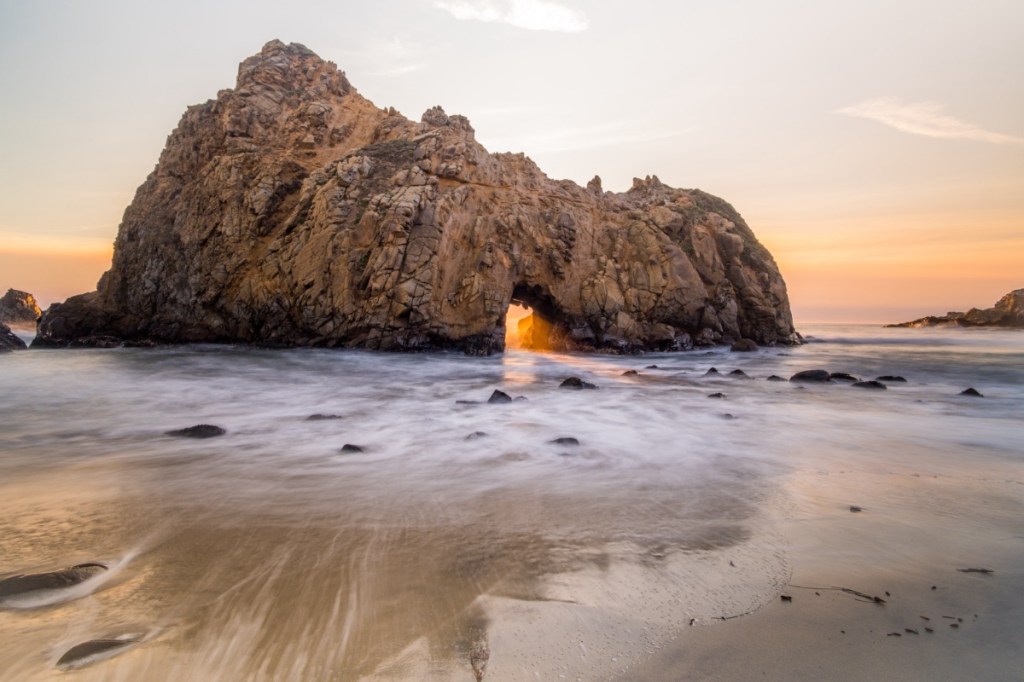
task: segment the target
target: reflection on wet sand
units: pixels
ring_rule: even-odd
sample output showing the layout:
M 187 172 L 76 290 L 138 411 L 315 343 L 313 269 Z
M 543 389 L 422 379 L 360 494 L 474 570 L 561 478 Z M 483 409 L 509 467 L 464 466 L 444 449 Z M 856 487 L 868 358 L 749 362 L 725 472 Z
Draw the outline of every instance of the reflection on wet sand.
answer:
M 171 467 L 144 482 L 145 496 L 117 494 L 119 473 L 109 478 L 92 468 L 81 495 L 73 482 L 58 490 L 27 482 L 3 488 L 3 553 L 11 565 L 29 566 L 91 549 L 103 556 L 132 555 L 115 582 L 70 602 L 33 611 L 0 611 L 0 632 L 18 632 L 18 649 L 5 651 L 20 679 L 44 679 L 53 673 L 57 657 L 83 641 L 102 640 L 112 632 L 160 632 L 158 636 L 80 668 L 81 679 L 389 679 L 474 679 L 483 670 L 488 679 L 513 679 L 520 670 L 589 676 L 638 660 L 684 620 L 752 608 L 786 576 L 781 557 L 769 567 L 750 543 L 753 506 L 700 483 L 687 489 L 648 485 L 641 497 L 622 489 L 600 500 L 567 491 L 505 488 L 452 500 L 459 508 L 434 518 L 416 505 L 382 496 L 372 522 L 351 521 L 363 515 L 345 499 L 351 481 L 338 481 L 333 501 L 301 502 L 268 494 L 264 507 L 238 507 L 206 494 L 199 480 L 186 500 Z M 749 557 L 746 570 L 734 570 L 731 580 L 709 580 L 707 564 L 728 549 L 731 557 Z M 75 481 L 73 466 L 60 478 Z

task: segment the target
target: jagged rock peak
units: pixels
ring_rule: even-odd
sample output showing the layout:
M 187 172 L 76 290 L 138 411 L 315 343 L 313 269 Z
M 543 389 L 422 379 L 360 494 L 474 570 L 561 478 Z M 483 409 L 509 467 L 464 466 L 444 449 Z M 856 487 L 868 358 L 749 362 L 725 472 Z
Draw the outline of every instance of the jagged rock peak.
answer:
M 382 110 L 361 96 L 338 69 L 300 45 L 273 41 L 241 64 L 236 89 L 221 90 L 216 99 L 188 109 L 170 136 L 156 168 L 138 190 L 119 228 L 112 265 L 95 290 L 51 307 L 40 322 L 36 345 L 109 345 L 118 343 L 243 342 L 279 345 L 351 346 L 395 350 L 454 348 L 477 354 L 503 350 L 506 311 L 513 300 L 533 308 L 529 343 L 540 348 L 622 351 L 682 349 L 749 338 L 761 345 L 797 342 L 784 283 L 772 258 L 730 204 L 698 190 L 674 189 L 650 175 L 623 193 L 603 192 L 598 177 L 584 188 L 568 180 L 551 180 L 523 153 L 490 154 L 476 141 L 469 120 L 433 106 L 415 123 L 393 109 Z

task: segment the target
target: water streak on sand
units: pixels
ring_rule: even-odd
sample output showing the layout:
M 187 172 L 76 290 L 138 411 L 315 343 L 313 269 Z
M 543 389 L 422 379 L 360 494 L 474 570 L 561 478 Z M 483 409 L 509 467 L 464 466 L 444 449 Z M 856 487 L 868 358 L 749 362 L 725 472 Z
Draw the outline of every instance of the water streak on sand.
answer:
M 935 559 L 935 551 L 914 539 L 954 534 L 973 518 L 969 503 L 949 491 L 974 489 L 994 503 L 978 538 L 1021 536 L 1020 414 L 1024 404 L 1024 336 L 1010 332 L 823 327 L 810 332 L 823 343 L 743 354 L 714 351 L 630 357 L 512 353 L 494 358 L 219 347 L 27 352 L 0 357 L 6 386 L 0 404 L 7 426 L 0 435 L 0 576 L 101 557 L 124 556 L 102 585 L 35 611 L 0 611 L 0 679 L 48 679 L 60 676 L 44 653 L 116 632 L 160 631 L 160 636 L 76 672 L 80 679 L 460 679 L 475 680 L 470 659 L 487 646 L 486 679 L 609 679 L 624 675 L 698 626 L 774 603 L 791 576 L 794 539 L 781 521 L 805 513 L 865 528 L 894 507 L 910 522 L 895 553 Z M 899 373 L 910 381 L 875 393 L 840 384 L 806 386 L 763 380 L 819 367 L 866 378 Z M 199 423 L 222 425 L 227 435 L 200 441 L 170 438 L 164 432 Z M 456 400 L 485 401 L 495 388 L 528 400 L 501 404 L 456 404 Z M 596 392 L 558 389 L 568 375 L 598 384 Z M 970 384 L 988 397 L 970 400 L 957 394 Z M 344 443 L 359 443 L 364 452 L 340 452 Z M 576 447 L 552 442 L 568 436 L 580 440 Z M 306 420 L 312 414 L 338 415 L 339 419 Z M 727 376 L 740 368 L 754 381 Z

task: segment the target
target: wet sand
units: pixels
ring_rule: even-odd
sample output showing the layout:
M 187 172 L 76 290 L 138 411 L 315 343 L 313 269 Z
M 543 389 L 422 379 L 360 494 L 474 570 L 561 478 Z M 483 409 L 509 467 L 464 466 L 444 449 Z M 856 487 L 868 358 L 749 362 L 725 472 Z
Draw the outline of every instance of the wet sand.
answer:
M 859 368 L 853 345 L 747 356 L 694 354 L 651 359 L 511 355 L 497 359 L 207 349 L 23 354 L 4 368 L 19 384 L 19 398 L 2 404 L 11 425 L 0 434 L 0 578 L 98 561 L 112 569 L 67 593 L 0 604 L 0 680 L 422 680 L 483 680 L 1014 679 L 1024 662 L 1016 631 L 1024 618 L 1024 474 L 1019 456 L 1020 363 L 1012 358 L 1002 380 L 990 358 L 941 376 L 942 356 L 914 370 L 918 347 L 894 360 L 872 356 Z M 914 382 L 885 392 L 764 381 L 817 365 L 872 375 L 907 370 Z M 139 640 L 77 670 L 58 670 L 60 658 L 89 640 Z M 197 423 L 222 424 L 227 434 L 206 440 L 171 438 L 165 433 Z M 498 406 L 455 403 L 459 399 L 485 400 L 495 387 L 530 400 Z M 965 376 L 984 376 L 985 401 L 956 398 Z M 564 391 L 557 386 L 571 372 L 601 386 L 597 391 Z M 710 365 L 743 369 L 756 380 L 704 376 Z M 887 600 L 878 605 L 832 587 L 846 587 Z M 991 575 L 957 572 L 970 566 L 994 569 Z M 366 446 L 360 453 L 340 452 L 347 441 Z M 551 442 L 570 435 L 581 442 L 573 447 Z M 306 421 L 316 413 L 341 415 L 340 419 Z

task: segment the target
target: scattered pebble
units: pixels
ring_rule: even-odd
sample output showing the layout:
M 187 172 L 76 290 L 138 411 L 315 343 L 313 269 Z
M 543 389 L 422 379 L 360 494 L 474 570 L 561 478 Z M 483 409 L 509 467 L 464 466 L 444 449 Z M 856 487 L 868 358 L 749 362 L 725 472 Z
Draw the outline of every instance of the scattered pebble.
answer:
M 205 424 L 200 424 L 192 426 L 165 432 L 167 436 L 200 439 L 205 439 L 220 436 L 225 434 L 226 430 L 220 426 Z
M 346 443 L 341 447 L 341 452 L 346 453 L 360 453 L 365 451 L 364 447 L 358 445 Z
M 859 506 L 855 505 L 851 505 L 848 510 L 853 513 L 858 513 L 863 511 L 863 508 Z

